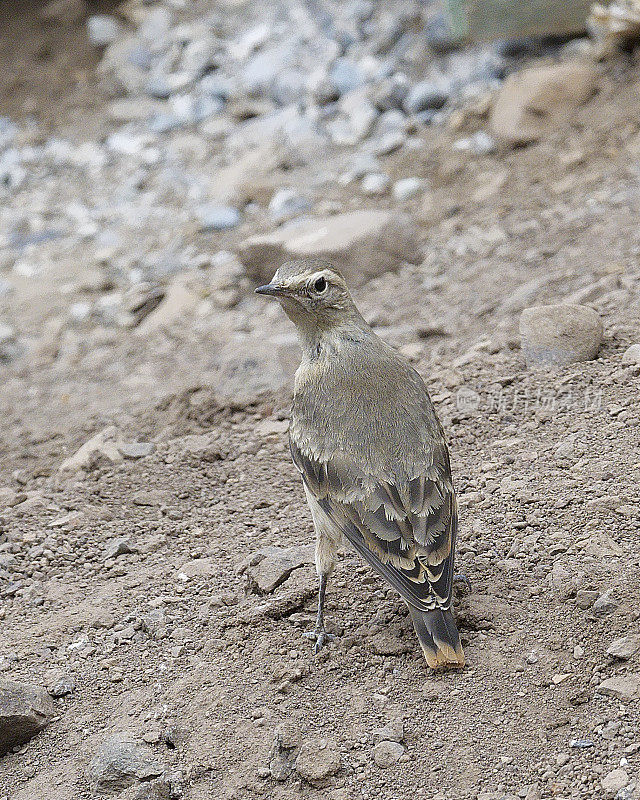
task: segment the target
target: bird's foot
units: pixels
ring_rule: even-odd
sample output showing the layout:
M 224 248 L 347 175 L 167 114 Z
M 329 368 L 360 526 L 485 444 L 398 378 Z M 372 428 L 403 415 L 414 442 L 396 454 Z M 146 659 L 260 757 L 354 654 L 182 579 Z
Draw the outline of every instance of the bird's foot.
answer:
M 468 578 L 465 574 L 455 574 L 453 577 L 453 582 L 462 585 L 469 595 L 472 591 L 472 587 L 470 582 Z
M 328 643 L 336 640 L 336 635 L 327 633 L 323 626 L 322 628 L 317 628 L 311 631 L 307 631 L 302 634 L 305 638 L 315 639 L 314 651 L 316 654 Z

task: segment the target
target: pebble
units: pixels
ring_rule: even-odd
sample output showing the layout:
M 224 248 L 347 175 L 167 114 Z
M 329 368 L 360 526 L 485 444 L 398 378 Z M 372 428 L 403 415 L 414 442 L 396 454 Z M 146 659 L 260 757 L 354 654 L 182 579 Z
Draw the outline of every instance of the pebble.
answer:
M 240 213 L 236 207 L 224 205 L 206 204 L 197 208 L 197 216 L 202 232 L 212 232 L 229 230 L 239 226 L 241 219 Z
M 424 182 L 421 178 L 414 177 L 397 180 L 393 186 L 393 195 L 396 200 L 400 202 L 408 200 L 423 192 Z
M 593 614 L 598 617 L 604 617 L 612 613 L 618 606 L 618 602 L 613 597 L 613 590 L 610 589 L 598 596 L 592 607 Z
M 607 649 L 607 654 L 616 658 L 623 660 L 628 660 L 640 650 L 640 634 L 631 634 L 618 638 L 612 642 Z
M 295 761 L 295 768 L 299 776 L 304 780 L 313 785 L 324 785 L 328 779 L 340 769 L 340 755 L 336 744 L 332 739 L 316 738 L 311 738 L 303 741 Z
M 156 449 L 156 445 L 151 442 L 122 442 L 117 446 L 124 458 L 131 459 L 138 459 L 146 457 L 154 453 Z
M 92 15 L 87 20 L 87 34 L 90 41 L 94 47 L 103 48 L 113 43 L 120 35 L 121 27 L 117 19 L 107 15 Z
M 297 216 L 310 210 L 311 206 L 309 200 L 299 194 L 295 189 L 289 188 L 281 188 L 272 197 L 269 204 L 269 212 L 274 222 L 279 223 Z
M 640 673 L 631 673 L 631 674 L 616 676 L 609 678 L 600 683 L 597 690 L 602 694 L 614 697 L 619 700 L 626 702 L 640 698 Z
M 449 92 L 431 83 L 425 81 L 415 84 L 408 93 L 404 101 L 403 106 L 404 110 L 409 114 L 416 114 L 427 110 L 440 109 L 446 104 L 449 98 Z
M 520 331 L 522 352 L 528 366 L 564 365 L 570 363 L 593 359 L 597 356 L 603 336 L 603 326 L 599 313 L 590 307 L 567 304 L 545 306 L 535 306 L 524 310 L 520 317 Z
M 401 743 L 394 741 L 380 741 L 373 749 L 373 757 L 376 765 L 382 768 L 388 768 L 394 766 L 405 753 L 405 748 Z
M 121 791 L 141 781 L 147 781 L 162 774 L 164 768 L 154 759 L 150 750 L 142 745 L 138 744 L 132 734 L 125 732 L 119 732 L 114 734 L 101 744 L 96 754 L 90 762 L 87 769 L 87 778 L 94 794 L 113 794 Z
M 65 673 L 60 673 L 48 682 L 47 691 L 53 698 L 59 698 L 73 693 L 76 687 L 75 681 L 73 677 Z
M 629 776 L 625 770 L 621 768 L 616 768 L 608 773 L 602 778 L 601 783 L 602 788 L 607 796 L 611 797 L 616 795 L 617 792 L 625 787 L 629 782 Z
M 624 351 L 622 358 L 622 363 L 627 364 L 632 364 L 636 365 L 640 364 L 640 344 L 633 344 Z
M 369 173 L 362 178 L 361 187 L 363 194 L 370 196 L 380 196 L 384 195 L 388 192 L 390 184 L 390 179 L 388 175 L 384 173 Z

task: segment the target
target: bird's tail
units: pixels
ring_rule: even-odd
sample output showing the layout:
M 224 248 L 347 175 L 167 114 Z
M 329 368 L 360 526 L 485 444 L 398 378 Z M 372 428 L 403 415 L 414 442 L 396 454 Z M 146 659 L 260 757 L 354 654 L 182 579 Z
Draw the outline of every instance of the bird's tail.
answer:
M 436 609 L 428 611 L 422 611 L 410 606 L 409 607 L 414 627 L 428 665 L 434 669 L 463 667 L 465 662 L 464 655 L 453 615 L 450 610 Z

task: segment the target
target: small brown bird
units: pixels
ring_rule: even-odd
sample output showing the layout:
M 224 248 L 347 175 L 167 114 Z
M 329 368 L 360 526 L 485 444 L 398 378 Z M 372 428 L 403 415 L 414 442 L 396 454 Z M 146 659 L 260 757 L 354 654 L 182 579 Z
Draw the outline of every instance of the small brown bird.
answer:
M 457 510 L 444 434 L 422 378 L 392 348 L 376 336 L 357 309 L 339 271 L 324 261 L 302 261 L 283 264 L 269 284 L 255 289 L 257 293 L 276 297 L 297 329 L 304 354 L 296 375 L 289 437 L 293 461 L 301 473 L 316 532 L 316 566 L 320 581 L 317 623 L 312 635 L 316 640 L 316 652 L 331 638 L 324 626 L 324 602 L 328 576 L 334 568 L 343 537 L 406 601 L 428 665 L 433 668 L 464 666 L 464 657 L 451 609 Z

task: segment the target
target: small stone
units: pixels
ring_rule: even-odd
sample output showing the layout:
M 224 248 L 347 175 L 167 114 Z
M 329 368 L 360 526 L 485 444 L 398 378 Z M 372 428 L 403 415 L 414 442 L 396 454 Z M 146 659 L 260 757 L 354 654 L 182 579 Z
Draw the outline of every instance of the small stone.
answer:
M 121 28 L 118 20 L 113 17 L 106 15 L 92 15 L 87 20 L 87 32 L 89 40 L 94 47 L 103 48 L 111 44 L 117 39 L 120 34 Z
M 26 684 L 9 681 L 0 681 L 0 757 L 6 753 L 12 748 L 24 743 L 46 727 L 50 722 L 54 714 L 54 710 L 50 697 L 43 689 Z
M 233 229 L 239 225 L 241 217 L 239 211 L 235 207 L 221 205 L 207 204 L 197 208 L 197 214 L 200 225 L 200 229 L 204 232 L 221 231 Z
M 453 146 L 456 150 L 464 152 L 469 152 L 477 156 L 487 155 L 493 153 L 497 150 L 497 145 L 494 138 L 484 131 L 478 131 L 468 137 L 463 137 L 455 141 Z
M 72 676 L 62 672 L 50 680 L 47 686 L 47 691 L 53 698 L 59 698 L 71 694 L 75 689 L 75 681 Z
M 577 591 L 577 579 L 559 562 L 555 562 L 551 572 L 548 577 L 548 581 L 550 586 L 557 594 L 561 600 L 566 600 L 576 595 Z
M 313 564 L 315 559 L 313 545 L 285 548 L 269 546 L 253 553 L 242 563 L 238 569 L 239 574 L 246 573 L 260 592 L 270 593 L 287 580 L 293 571 L 303 566 Z
M 331 740 L 319 738 L 312 738 L 304 741 L 296 759 L 295 768 L 301 778 L 313 785 L 322 785 L 340 769 L 340 756 L 336 744 Z
M 615 676 L 604 681 L 598 686 L 598 691 L 603 694 L 614 697 L 624 702 L 634 700 L 640 697 L 640 673 L 633 673 L 620 676 Z
M 640 635 L 636 634 L 631 634 L 617 639 L 612 642 L 607 649 L 607 654 L 616 658 L 623 660 L 629 660 L 640 648 Z
M 617 792 L 625 787 L 629 782 L 629 777 L 626 771 L 621 768 L 616 768 L 605 775 L 601 780 L 601 785 L 607 796 L 611 797 L 615 796 Z
M 139 781 L 147 781 L 162 774 L 163 769 L 153 758 L 150 750 L 143 746 L 138 744 L 131 734 L 125 732 L 114 734 L 101 745 L 97 753 L 88 766 L 87 775 L 93 794 L 113 794 L 123 790 Z
M 408 114 L 416 114 L 427 110 L 440 109 L 445 105 L 449 98 L 449 93 L 445 90 L 430 83 L 425 81 L 415 84 L 411 89 L 403 103 L 404 109 Z
M 341 95 L 351 92 L 361 87 L 364 83 L 365 78 L 361 69 L 356 63 L 345 58 L 338 58 L 334 62 L 328 74 L 328 78 L 339 93 Z
M 382 768 L 388 768 L 394 766 L 405 753 L 405 749 L 403 745 L 394 741 L 380 741 L 373 749 L 373 757 L 376 765 Z
M 640 365 L 640 344 L 633 344 L 625 351 L 622 357 L 622 364 L 629 364 Z
M 115 558 L 120 555 L 138 552 L 137 551 L 137 546 L 127 537 L 117 537 L 108 541 L 105 548 L 105 558 Z
M 91 438 L 73 455 L 63 461 L 59 468 L 59 472 L 77 472 L 81 470 L 89 470 L 95 467 L 101 457 L 111 463 L 120 463 L 123 459 L 119 449 L 117 432 L 115 426 L 109 426 Z
M 421 178 L 414 177 L 397 180 L 393 187 L 393 196 L 397 201 L 402 202 L 412 198 L 419 194 L 423 191 L 424 182 Z
M 279 223 L 297 216 L 310 210 L 311 204 L 308 200 L 300 195 L 295 189 L 287 188 L 283 188 L 278 190 L 273 196 L 269 204 L 269 212 L 274 221 Z
M 528 366 L 559 365 L 594 359 L 597 355 L 603 337 L 603 325 L 598 312 L 589 307 L 568 304 L 545 306 L 535 306 L 524 310 L 520 317 L 520 331 L 523 355 Z
M 594 615 L 598 617 L 604 617 L 611 613 L 618 607 L 618 603 L 612 597 L 613 592 L 612 588 L 599 596 L 594 603 L 592 609 Z
M 363 193 L 368 196 L 380 196 L 387 193 L 390 185 L 390 180 L 388 175 L 384 173 L 371 173 L 364 176 L 361 183 L 361 189 Z
M 118 445 L 121 454 L 128 459 L 138 459 L 146 457 L 152 454 L 156 449 L 155 444 L 150 442 L 123 442 Z

